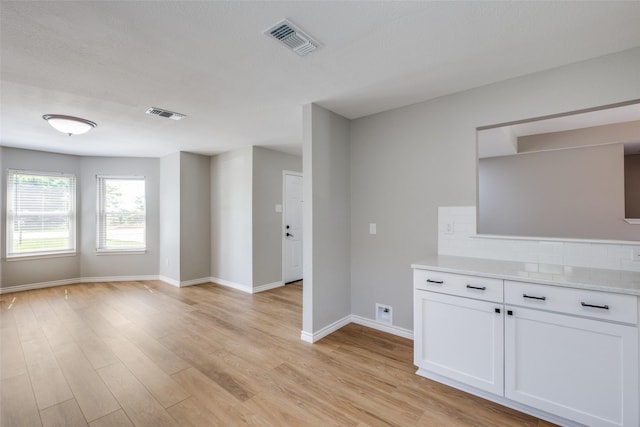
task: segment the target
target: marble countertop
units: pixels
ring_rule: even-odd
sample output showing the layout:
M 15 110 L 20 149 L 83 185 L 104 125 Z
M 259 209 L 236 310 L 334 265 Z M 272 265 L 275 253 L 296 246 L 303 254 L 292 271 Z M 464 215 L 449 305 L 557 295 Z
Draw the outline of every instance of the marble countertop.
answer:
M 640 296 L 640 272 L 587 268 L 562 265 L 529 263 L 486 259 L 439 255 L 433 255 L 413 264 L 411 268 L 425 269 L 444 272 L 473 275 L 500 279 L 560 286 L 633 295 Z

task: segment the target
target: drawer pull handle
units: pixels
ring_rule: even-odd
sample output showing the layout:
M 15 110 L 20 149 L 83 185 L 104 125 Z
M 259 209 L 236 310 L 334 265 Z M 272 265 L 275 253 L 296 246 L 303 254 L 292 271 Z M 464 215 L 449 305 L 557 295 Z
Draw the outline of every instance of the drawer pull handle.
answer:
M 607 305 L 596 305 L 590 304 L 583 302 L 581 302 L 581 305 L 584 307 L 598 308 L 599 309 L 609 310 L 609 306 Z
M 525 298 L 539 300 L 545 301 L 546 299 L 546 297 L 544 296 L 541 297 L 528 295 L 527 294 L 523 294 L 524 299 Z
M 476 286 L 468 284 L 467 283 L 466 288 L 471 289 L 478 290 L 482 290 L 482 291 L 486 290 L 486 287 L 484 286 Z
M 435 280 L 427 279 L 428 284 L 429 283 L 437 284 L 441 284 L 445 283 L 443 281 L 439 281 Z

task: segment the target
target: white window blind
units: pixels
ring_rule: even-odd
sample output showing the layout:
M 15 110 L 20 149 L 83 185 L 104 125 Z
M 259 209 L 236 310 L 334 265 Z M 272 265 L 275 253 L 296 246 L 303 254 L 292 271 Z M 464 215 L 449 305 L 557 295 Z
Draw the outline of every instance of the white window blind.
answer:
M 98 197 L 97 220 L 97 252 L 109 252 L 144 251 L 146 247 L 146 216 L 145 177 L 125 177 L 97 176 Z
M 7 175 L 7 257 L 31 256 L 70 253 L 75 253 L 75 232 L 76 226 L 75 211 L 76 177 L 71 174 L 60 174 L 41 172 L 30 172 L 14 170 L 8 170 Z

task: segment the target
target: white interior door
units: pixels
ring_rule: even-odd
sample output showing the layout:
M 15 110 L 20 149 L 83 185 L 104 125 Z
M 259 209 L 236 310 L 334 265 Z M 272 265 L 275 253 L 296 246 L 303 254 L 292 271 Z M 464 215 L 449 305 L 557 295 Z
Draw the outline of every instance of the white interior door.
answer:
M 303 179 L 302 174 L 291 172 L 284 172 L 284 194 L 283 198 L 284 202 L 283 216 L 284 262 L 284 282 L 287 283 L 302 279 L 303 273 L 302 242 L 302 211 Z

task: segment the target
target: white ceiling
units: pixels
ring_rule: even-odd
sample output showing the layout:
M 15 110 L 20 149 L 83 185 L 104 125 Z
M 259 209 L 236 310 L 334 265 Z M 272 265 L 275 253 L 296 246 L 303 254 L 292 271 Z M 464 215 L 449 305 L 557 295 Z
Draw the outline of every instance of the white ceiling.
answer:
M 249 145 L 259 145 L 301 154 L 302 105 L 313 102 L 351 119 L 513 77 L 640 46 L 640 1 L 567 2 L 555 1 L 482 2 L 386 1 L 77 1 L 4 1 L 0 2 L 1 145 L 84 155 L 135 156 L 159 157 L 181 150 L 209 155 Z M 306 57 L 299 57 L 263 34 L 264 30 L 283 18 L 288 18 L 324 45 Z M 52 129 L 40 116 L 47 113 L 79 116 L 97 122 L 99 126 L 85 135 L 68 137 Z M 187 114 L 180 122 L 143 114 L 152 106 Z

